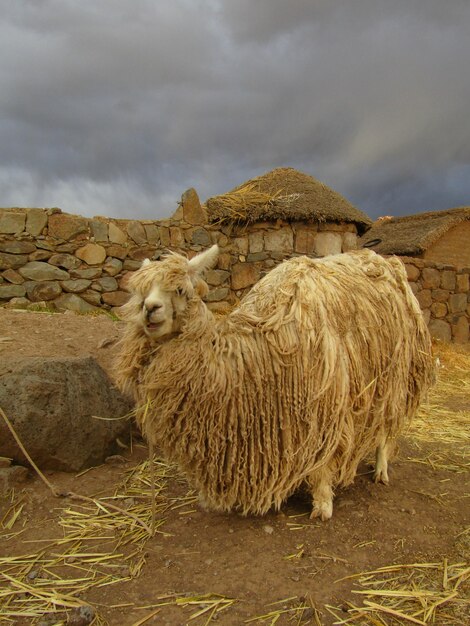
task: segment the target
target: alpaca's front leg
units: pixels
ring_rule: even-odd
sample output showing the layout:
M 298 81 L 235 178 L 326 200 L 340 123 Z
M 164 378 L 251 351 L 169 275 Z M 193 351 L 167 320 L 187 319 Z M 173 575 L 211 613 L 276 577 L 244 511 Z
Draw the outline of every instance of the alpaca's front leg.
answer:
M 390 453 L 391 444 L 384 438 L 378 446 L 376 450 L 376 462 L 374 474 L 374 480 L 376 484 L 380 482 L 386 485 L 390 484 L 389 483 L 388 470 L 388 461 Z
M 332 517 L 333 509 L 332 473 L 330 469 L 325 466 L 311 476 L 308 481 L 311 488 L 311 492 L 313 499 L 313 505 L 312 512 L 310 516 L 311 519 L 319 518 L 323 521 L 327 521 Z

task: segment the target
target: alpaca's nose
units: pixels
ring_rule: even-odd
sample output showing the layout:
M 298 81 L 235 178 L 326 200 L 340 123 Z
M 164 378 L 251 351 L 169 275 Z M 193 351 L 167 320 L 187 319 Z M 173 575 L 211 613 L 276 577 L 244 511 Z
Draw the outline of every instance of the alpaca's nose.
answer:
M 151 303 L 153 304 L 145 305 L 146 312 L 146 316 L 149 317 L 152 313 L 157 312 L 161 309 L 163 305 L 159 303 Z

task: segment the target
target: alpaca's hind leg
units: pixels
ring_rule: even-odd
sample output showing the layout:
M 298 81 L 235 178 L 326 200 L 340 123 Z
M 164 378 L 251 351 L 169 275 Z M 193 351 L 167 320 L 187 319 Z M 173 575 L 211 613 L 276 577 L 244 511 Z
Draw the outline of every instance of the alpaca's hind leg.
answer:
M 388 460 L 390 455 L 391 447 L 391 443 L 384 438 L 377 447 L 376 452 L 376 462 L 374 474 L 374 480 L 376 484 L 380 482 L 386 485 L 390 484 L 389 483 L 388 470 Z
M 332 473 L 330 469 L 326 467 L 324 467 L 313 474 L 308 481 L 311 488 L 311 492 L 313 499 L 313 508 L 310 517 L 312 519 L 319 517 L 322 521 L 327 521 L 332 517 L 333 509 Z

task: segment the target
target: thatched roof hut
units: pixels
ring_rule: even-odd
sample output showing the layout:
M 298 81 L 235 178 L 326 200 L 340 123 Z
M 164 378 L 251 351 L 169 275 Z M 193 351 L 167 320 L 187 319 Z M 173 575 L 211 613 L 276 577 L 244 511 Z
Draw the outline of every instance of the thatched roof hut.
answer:
M 439 262 L 448 263 L 463 267 L 470 265 L 470 207 L 462 207 L 441 211 L 435 211 L 402 217 L 380 218 L 373 224 L 371 229 L 361 238 L 360 244 L 371 248 L 381 254 L 420 257 Z
M 296 221 L 319 222 L 351 223 L 355 224 L 359 233 L 365 232 L 372 223 L 370 219 L 338 193 L 312 177 L 292 168 L 277 168 L 261 176 L 252 179 L 234 188 L 228 193 L 210 198 L 206 202 L 207 217 L 211 223 L 219 223 L 228 222 L 250 224 L 262 221 L 273 221 L 280 219 L 290 222 Z

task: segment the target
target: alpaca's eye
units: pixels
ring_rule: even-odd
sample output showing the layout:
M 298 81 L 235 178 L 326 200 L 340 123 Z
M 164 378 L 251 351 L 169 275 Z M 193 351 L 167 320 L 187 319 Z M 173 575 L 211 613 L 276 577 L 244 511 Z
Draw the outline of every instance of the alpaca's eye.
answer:
M 182 296 L 183 294 L 183 290 L 182 288 L 178 288 L 176 289 L 176 293 L 178 296 Z

